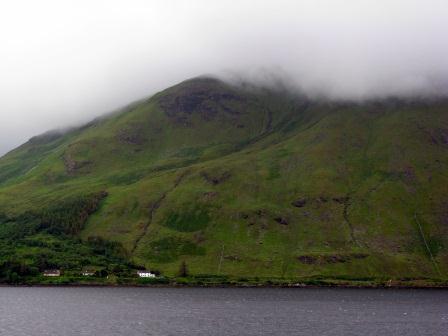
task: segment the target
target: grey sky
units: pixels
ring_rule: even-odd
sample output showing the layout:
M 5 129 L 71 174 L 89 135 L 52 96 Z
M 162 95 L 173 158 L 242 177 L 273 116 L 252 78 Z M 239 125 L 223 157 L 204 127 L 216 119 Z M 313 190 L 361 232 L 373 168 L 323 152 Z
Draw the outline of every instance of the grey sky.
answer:
M 82 122 L 187 78 L 206 73 L 260 79 L 267 73 L 280 73 L 308 92 L 347 98 L 362 98 L 377 95 L 447 93 L 448 86 L 448 2 L 444 0 L 360 0 L 258 1 L 241 0 L 237 1 L 189 0 L 182 1 L 96 0 L 83 1 L 51 0 L 1 0 L 0 5 L 0 155 L 32 136 L 50 129 Z

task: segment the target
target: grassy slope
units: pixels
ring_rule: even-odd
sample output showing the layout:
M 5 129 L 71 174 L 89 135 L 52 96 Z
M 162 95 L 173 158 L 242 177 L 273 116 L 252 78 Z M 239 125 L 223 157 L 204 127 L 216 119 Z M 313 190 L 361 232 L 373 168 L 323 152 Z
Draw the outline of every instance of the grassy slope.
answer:
M 30 141 L 0 160 L 0 212 L 12 215 L 53 204 L 66 197 L 104 191 L 109 192 L 99 211 L 90 218 L 80 237 L 99 236 L 122 243 L 135 261 L 161 270 L 169 275 L 176 273 L 181 261 L 186 260 L 191 273 L 224 274 L 242 276 L 291 277 L 321 275 L 325 277 L 382 278 L 446 277 L 448 273 L 448 219 L 446 191 L 448 187 L 448 106 L 447 102 L 413 103 L 391 100 L 360 105 L 315 103 L 266 90 L 236 88 L 212 79 L 194 79 L 169 89 L 123 112 L 62 135 L 47 135 Z

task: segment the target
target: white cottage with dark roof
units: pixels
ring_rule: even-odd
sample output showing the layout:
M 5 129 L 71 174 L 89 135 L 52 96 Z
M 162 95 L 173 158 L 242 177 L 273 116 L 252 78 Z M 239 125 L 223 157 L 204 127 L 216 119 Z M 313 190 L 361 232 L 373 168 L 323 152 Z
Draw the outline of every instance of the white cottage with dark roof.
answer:
M 137 275 L 142 278 L 155 278 L 156 276 L 156 274 L 151 272 L 152 271 L 146 270 L 139 270 L 138 272 L 137 270 Z

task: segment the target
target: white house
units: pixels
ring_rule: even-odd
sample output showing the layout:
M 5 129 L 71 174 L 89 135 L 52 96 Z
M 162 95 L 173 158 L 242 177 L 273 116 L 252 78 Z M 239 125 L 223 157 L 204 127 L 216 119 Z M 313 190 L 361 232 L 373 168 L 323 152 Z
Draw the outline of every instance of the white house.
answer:
M 87 269 L 83 269 L 85 270 L 81 270 L 83 271 L 81 272 L 83 276 L 93 276 L 95 275 L 95 271 L 93 270 Z
M 49 277 L 59 277 L 61 275 L 61 271 L 59 269 L 55 269 L 53 270 L 45 270 L 43 273 L 44 276 Z
M 137 270 L 137 275 L 142 278 L 155 278 L 156 276 L 157 275 L 148 270 L 139 270 L 138 272 Z

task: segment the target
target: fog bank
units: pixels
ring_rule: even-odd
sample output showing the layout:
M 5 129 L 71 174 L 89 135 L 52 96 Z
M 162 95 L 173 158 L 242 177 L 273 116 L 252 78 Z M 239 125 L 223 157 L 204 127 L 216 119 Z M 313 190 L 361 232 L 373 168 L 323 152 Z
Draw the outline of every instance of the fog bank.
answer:
M 83 122 L 190 77 L 205 74 L 215 74 L 227 78 L 242 77 L 255 81 L 265 81 L 274 74 L 311 95 L 323 95 L 334 98 L 359 99 L 392 95 L 423 95 L 446 94 L 448 90 L 448 2 L 440 0 L 413 1 L 409 0 L 369 0 L 249 1 L 187 1 L 95 0 L 87 1 L 51 0 L 31 1 L 17 0 L 0 2 L 0 155 L 37 134 L 52 128 L 67 126 Z

